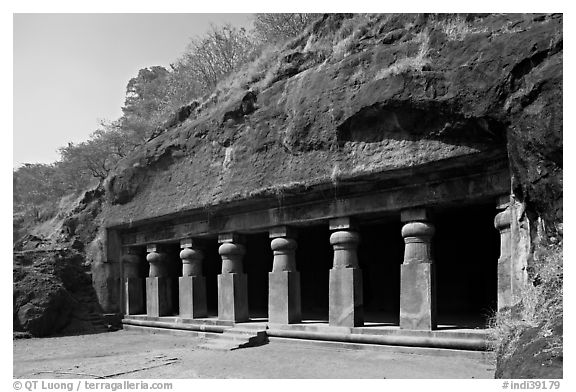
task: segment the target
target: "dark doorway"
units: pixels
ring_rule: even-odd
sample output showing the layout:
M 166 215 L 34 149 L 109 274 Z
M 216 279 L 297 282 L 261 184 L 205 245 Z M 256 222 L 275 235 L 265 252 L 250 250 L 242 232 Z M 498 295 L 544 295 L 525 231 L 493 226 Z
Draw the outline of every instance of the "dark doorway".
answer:
M 296 252 L 296 259 L 297 269 L 300 273 L 301 295 L 301 302 L 302 316 L 303 320 L 310 320 L 328 322 L 329 296 L 329 271 L 332 266 L 333 252 L 330 242 L 330 232 L 327 225 L 298 228 L 298 248 Z
M 268 319 L 268 273 L 272 271 L 273 257 L 273 253 L 270 246 L 270 241 L 268 232 L 249 235 L 246 235 L 245 239 L 246 253 L 244 257 L 244 271 L 247 275 L 248 283 L 248 295 L 249 317 L 252 319 Z
M 221 272 L 221 259 L 218 251 L 219 245 L 217 239 L 207 239 L 202 242 L 201 249 L 204 255 L 203 264 L 202 264 L 206 285 L 206 290 L 207 312 L 208 317 L 218 317 L 218 288 L 217 277 Z
M 146 279 L 149 275 L 149 264 L 146 259 L 146 255 L 147 255 L 145 246 L 135 247 L 139 260 L 137 264 L 137 270 L 138 276 L 142 281 L 142 303 L 143 305 L 142 314 L 146 314 Z
M 484 327 L 488 318 L 496 308 L 497 292 L 497 262 L 499 255 L 499 234 L 492 224 L 496 213 L 494 203 L 490 204 L 452 208 L 436 212 L 434 220 L 436 229 L 432 250 L 436 267 L 436 290 L 438 323 L 463 327 Z
M 179 256 L 180 251 L 180 247 L 178 243 L 174 244 L 167 244 L 162 247 L 162 251 L 166 253 L 167 258 L 164 262 L 166 263 L 168 276 L 171 281 L 170 287 L 171 289 L 172 315 L 179 315 L 179 277 L 182 276 L 182 261 Z
M 359 264 L 362 270 L 364 314 L 365 322 L 374 322 L 379 324 L 398 325 L 400 308 L 400 267 L 403 260 L 404 244 L 401 234 L 402 225 L 399 218 L 390 221 L 361 225 L 359 230 L 360 236 L 360 243 L 358 249 Z

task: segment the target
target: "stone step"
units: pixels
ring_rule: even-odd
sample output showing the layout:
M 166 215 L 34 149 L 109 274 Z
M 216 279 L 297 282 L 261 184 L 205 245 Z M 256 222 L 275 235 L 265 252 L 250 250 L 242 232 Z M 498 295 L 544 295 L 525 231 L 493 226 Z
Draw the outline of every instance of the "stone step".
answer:
M 225 330 L 222 334 L 215 336 L 199 346 L 199 347 L 212 350 L 217 350 L 228 351 L 248 347 L 252 347 L 262 345 L 268 342 L 266 331 L 262 329 L 257 330 L 255 329 L 247 329 L 239 327 L 236 327 Z

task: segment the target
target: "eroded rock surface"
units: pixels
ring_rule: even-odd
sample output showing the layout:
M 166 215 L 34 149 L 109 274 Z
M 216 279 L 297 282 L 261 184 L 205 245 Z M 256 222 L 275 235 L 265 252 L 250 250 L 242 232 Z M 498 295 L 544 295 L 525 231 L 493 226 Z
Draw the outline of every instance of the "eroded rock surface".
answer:
M 343 181 L 356 175 L 417 165 L 441 159 L 507 147 L 517 190 L 535 213 L 544 218 L 552 229 L 562 214 L 562 15 L 383 15 L 371 18 L 354 38 L 337 38 L 350 15 L 329 15 L 318 21 L 306 34 L 286 45 L 268 82 L 250 79 L 215 96 L 196 116 L 149 142 L 121 163 L 107 181 L 107 223 L 117 224 L 250 197 L 262 197 L 279 192 L 301 191 L 318 183 Z M 258 109 L 245 114 L 236 111 L 249 89 L 257 91 Z

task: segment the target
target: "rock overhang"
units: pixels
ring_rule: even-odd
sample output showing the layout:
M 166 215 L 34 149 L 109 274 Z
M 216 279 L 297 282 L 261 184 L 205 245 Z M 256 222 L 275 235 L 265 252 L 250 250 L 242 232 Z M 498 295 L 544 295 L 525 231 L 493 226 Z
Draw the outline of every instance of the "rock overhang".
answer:
M 227 108 L 221 108 L 180 125 L 151 141 L 121 164 L 108 180 L 107 227 L 205 208 L 215 208 L 222 205 L 308 191 L 319 186 L 328 186 L 353 178 L 396 170 L 421 167 L 466 156 L 475 157 L 494 150 L 505 151 L 508 143 L 507 134 L 514 120 L 507 111 L 506 103 L 522 89 L 522 76 L 531 73 L 523 67 L 531 57 L 542 61 L 557 54 L 562 41 L 562 19 L 550 15 L 537 22 L 524 15 L 489 16 L 472 26 L 468 35 L 452 38 L 433 26 L 424 24 L 417 30 L 408 29 L 395 40 L 385 39 L 387 31 L 363 41 L 362 48 L 339 59 L 329 58 L 276 81 L 258 93 L 256 111 L 223 122 Z M 240 91 L 234 94 L 240 100 L 247 93 Z M 288 57 L 289 61 L 298 61 L 298 56 Z

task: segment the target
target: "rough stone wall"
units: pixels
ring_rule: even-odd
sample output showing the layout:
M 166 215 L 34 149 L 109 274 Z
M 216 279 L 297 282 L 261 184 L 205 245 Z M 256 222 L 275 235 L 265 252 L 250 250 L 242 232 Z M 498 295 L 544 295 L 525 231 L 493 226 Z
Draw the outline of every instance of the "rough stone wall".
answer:
M 112 225 L 245 198 L 303 190 L 316 183 L 331 182 L 361 174 L 417 165 L 436 160 L 508 146 L 517 192 L 530 208 L 550 221 L 561 215 L 561 99 L 555 91 L 561 91 L 562 17 L 555 15 L 486 15 L 462 16 L 452 20 L 445 16 L 405 15 L 376 17 L 346 50 L 325 49 L 347 18 L 331 15 L 318 22 L 307 34 L 291 43 L 279 55 L 275 79 L 267 85 L 246 82 L 240 89 L 231 87 L 224 95 L 228 100 L 209 105 L 190 119 L 153 140 L 120 164 L 107 183 L 108 206 L 107 223 Z M 240 107 L 247 91 L 259 87 L 256 111 L 242 116 L 226 116 L 234 107 Z

